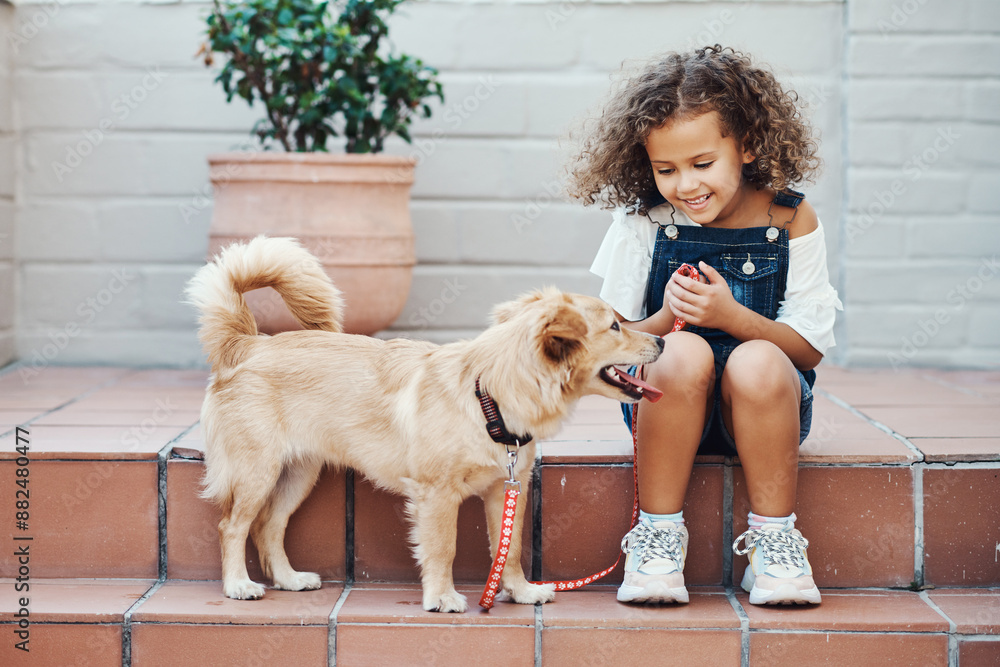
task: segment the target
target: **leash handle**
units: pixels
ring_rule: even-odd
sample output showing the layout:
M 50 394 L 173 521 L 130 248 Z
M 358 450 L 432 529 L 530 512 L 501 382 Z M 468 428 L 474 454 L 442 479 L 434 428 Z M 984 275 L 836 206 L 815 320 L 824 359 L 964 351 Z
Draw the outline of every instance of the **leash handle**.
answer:
M 676 272 L 683 276 L 690 278 L 694 280 L 700 281 L 701 275 L 699 271 L 692 265 L 685 263 L 678 268 Z M 686 326 L 686 322 L 682 318 L 677 317 L 673 326 L 669 333 L 671 333 L 682 330 Z

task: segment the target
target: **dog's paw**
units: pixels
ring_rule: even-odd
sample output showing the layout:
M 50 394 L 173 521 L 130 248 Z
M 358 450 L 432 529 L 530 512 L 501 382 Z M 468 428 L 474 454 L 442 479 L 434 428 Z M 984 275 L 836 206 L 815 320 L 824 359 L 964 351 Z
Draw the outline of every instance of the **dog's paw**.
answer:
M 466 611 L 468 607 L 467 598 L 453 590 L 438 596 L 429 595 L 425 594 L 423 600 L 423 607 L 425 611 L 454 612 L 461 613 Z
M 516 588 L 506 589 L 513 601 L 520 604 L 530 604 L 545 603 L 553 601 L 555 597 L 555 586 L 552 584 L 544 584 L 542 585 L 525 582 Z
M 321 588 L 321 580 L 319 574 L 308 572 L 292 572 L 289 576 L 274 580 L 274 588 L 284 590 L 294 591 L 313 590 Z
M 246 579 L 230 583 L 227 581 L 224 585 L 224 595 L 232 599 L 243 600 L 252 600 L 261 599 L 264 595 L 265 587 L 250 580 Z

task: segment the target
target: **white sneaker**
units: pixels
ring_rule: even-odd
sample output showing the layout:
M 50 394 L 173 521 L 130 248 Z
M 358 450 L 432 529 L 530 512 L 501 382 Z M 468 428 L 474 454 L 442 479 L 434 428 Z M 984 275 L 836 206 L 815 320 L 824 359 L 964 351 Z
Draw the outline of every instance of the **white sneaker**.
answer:
M 820 604 L 821 597 L 812 577 L 812 569 L 806 554 L 808 540 L 789 524 L 766 524 L 758 529 L 749 529 L 737 538 L 733 544 L 733 551 L 738 555 L 749 555 L 749 562 L 741 583 L 742 588 L 750 593 L 749 603 L 757 605 L 797 604 Z M 738 548 L 739 541 L 746 539 L 745 549 Z
M 621 547 L 626 556 L 624 580 L 617 593 L 617 600 L 623 602 L 633 602 L 688 603 L 689 597 L 684 584 L 683 571 L 689 539 L 687 528 L 669 521 L 652 522 L 644 518 L 622 539 Z

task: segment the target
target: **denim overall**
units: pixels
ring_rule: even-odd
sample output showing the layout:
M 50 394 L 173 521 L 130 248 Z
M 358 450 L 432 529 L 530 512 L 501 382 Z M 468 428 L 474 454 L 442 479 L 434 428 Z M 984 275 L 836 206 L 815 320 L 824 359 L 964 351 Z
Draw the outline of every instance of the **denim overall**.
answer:
M 645 297 L 647 317 L 663 308 L 665 286 L 674 272 L 685 262 L 696 267 L 701 260 L 717 270 L 725 279 L 736 301 L 746 307 L 772 320 L 776 319 L 779 303 L 785 294 L 789 260 L 788 231 L 774 226 L 739 229 L 668 225 L 659 225 Z M 723 423 L 721 411 L 721 380 L 726 362 L 740 341 L 724 331 L 689 325 L 684 330 L 699 335 L 709 343 L 714 353 L 716 378 L 714 406 L 708 415 L 699 450 L 699 454 L 716 454 L 735 455 L 735 442 Z M 812 387 L 815 381 L 815 371 L 798 372 L 802 390 L 800 414 L 800 445 L 809 432 L 812 414 Z M 801 193 L 786 191 L 775 195 L 774 204 L 796 208 L 804 197 Z M 631 428 L 632 418 L 632 404 L 622 404 L 626 422 Z

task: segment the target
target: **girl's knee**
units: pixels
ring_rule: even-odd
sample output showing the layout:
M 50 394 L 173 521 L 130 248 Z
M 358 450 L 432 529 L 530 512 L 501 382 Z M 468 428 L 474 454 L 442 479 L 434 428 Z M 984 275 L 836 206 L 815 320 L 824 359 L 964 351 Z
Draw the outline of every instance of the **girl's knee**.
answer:
M 713 385 L 715 377 L 715 364 L 713 350 L 706 341 L 699 336 L 684 332 L 677 332 L 666 337 L 664 350 L 659 359 L 646 367 L 646 380 L 661 389 L 674 388 L 709 390 Z
M 755 340 L 740 344 L 731 354 L 726 364 L 723 376 L 723 392 L 751 395 L 761 399 L 772 399 L 785 394 L 796 395 L 799 391 L 799 381 L 794 366 L 782 350 L 769 341 Z

